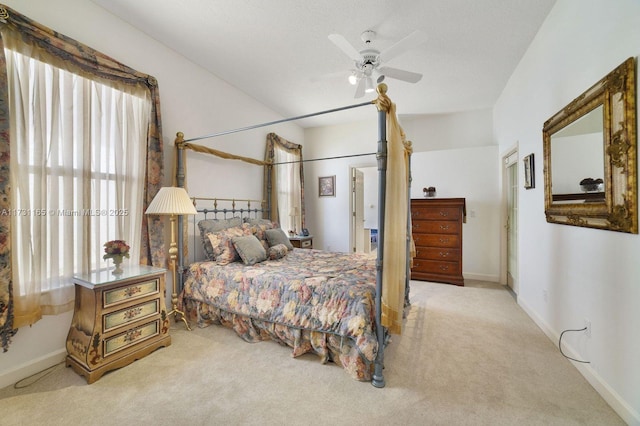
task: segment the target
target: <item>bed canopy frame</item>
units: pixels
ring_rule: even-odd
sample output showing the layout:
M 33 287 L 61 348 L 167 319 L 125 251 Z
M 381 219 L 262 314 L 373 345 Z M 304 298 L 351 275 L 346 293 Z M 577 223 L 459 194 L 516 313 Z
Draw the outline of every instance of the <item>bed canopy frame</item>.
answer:
M 387 133 L 387 114 L 390 110 L 391 101 L 386 95 L 387 85 L 382 83 L 377 86 L 378 97 L 371 101 L 273 121 L 220 132 L 184 140 L 183 132 L 178 132 L 175 142 L 176 154 L 175 182 L 178 187 L 185 187 L 185 149 L 211 154 L 230 159 L 236 159 L 259 165 L 264 165 L 262 161 L 221 152 L 216 150 L 192 144 L 191 142 L 250 130 L 273 125 L 351 109 L 365 106 L 376 105 L 378 110 L 378 139 L 376 156 L 378 172 L 378 236 L 376 266 L 376 290 L 375 301 L 376 323 L 376 335 L 378 343 L 378 350 L 375 361 L 372 385 L 378 388 L 385 387 L 385 382 L 383 374 L 384 356 L 384 349 L 389 337 L 387 332 L 382 324 L 382 308 L 385 220 L 388 148 Z M 183 275 L 186 268 L 184 264 L 184 226 L 183 217 L 178 215 L 178 238 L 183 244 L 178 244 L 177 269 L 177 290 L 182 292 L 183 284 Z M 264 200 L 260 209 L 235 209 L 235 203 L 232 209 L 209 209 L 205 213 L 227 213 L 252 211 L 265 213 L 270 211 L 270 199 Z M 407 235 L 407 258 L 405 288 L 405 303 L 408 303 L 410 272 L 409 254 L 410 250 L 410 214 L 408 208 Z M 330 159 L 369 155 L 373 153 L 348 156 L 325 158 Z M 410 204 L 409 187 L 408 185 L 406 203 Z M 410 184 L 410 173 L 408 169 L 409 182 Z M 320 159 L 302 161 L 316 161 Z M 267 194 L 271 193 L 270 189 Z

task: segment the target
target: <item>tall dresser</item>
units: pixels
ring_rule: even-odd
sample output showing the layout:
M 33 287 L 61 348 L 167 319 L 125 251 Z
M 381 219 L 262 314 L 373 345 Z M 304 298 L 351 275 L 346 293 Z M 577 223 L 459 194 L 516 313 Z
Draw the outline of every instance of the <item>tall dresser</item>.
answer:
M 466 220 L 465 198 L 424 198 L 424 199 L 411 199 L 412 234 L 416 248 L 416 254 L 411 271 L 411 279 L 418 280 L 448 283 L 463 286 L 464 280 L 462 273 L 462 240 L 463 224 Z

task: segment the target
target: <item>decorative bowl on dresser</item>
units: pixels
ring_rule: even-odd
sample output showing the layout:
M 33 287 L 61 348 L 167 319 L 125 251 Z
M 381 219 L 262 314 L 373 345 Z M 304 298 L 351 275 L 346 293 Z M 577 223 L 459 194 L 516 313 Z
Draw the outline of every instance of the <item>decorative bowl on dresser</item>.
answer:
M 66 344 L 67 352 L 66 365 L 72 367 L 77 373 L 86 377 L 88 383 L 93 383 L 107 372 L 127 365 L 161 347 L 171 345 L 171 338 L 169 332 L 170 323 L 165 303 L 165 269 L 141 265 L 135 265 L 124 268 L 123 274 L 114 275 L 112 270 L 104 269 L 85 274 L 80 274 L 74 277 L 75 291 L 75 308 Z
M 465 198 L 431 198 L 427 199 L 411 199 L 412 236 L 416 247 L 416 253 L 411 270 L 411 279 L 416 280 L 440 282 L 464 286 L 464 279 L 462 273 L 462 233 L 463 223 L 466 219 Z

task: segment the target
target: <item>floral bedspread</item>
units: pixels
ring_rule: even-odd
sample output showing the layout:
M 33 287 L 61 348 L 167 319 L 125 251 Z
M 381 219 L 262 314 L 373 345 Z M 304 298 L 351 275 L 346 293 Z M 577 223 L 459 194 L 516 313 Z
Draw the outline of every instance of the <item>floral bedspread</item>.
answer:
M 366 365 L 374 361 L 378 347 L 375 328 L 375 259 L 366 254 L 338 253 L 304 249 L 295 249 L 281 259 L 262 262 L 249 267 L 238 261 L 221 267 L 214 262 L 200 262 L 192 264 L 186 272 L 181 304 L 193 308 L 196 304 L 204 311 L 208 312 L 213 308 L 218 312 L 222 311 L 259 321 L 300 330 L 321 333 L 340 337 L 340 341 L 351 340 L 341 351 L 345 352 L 346 346 L 355 349 Z M 205 325 L 200 311 L 196 316 L 200 326 Z

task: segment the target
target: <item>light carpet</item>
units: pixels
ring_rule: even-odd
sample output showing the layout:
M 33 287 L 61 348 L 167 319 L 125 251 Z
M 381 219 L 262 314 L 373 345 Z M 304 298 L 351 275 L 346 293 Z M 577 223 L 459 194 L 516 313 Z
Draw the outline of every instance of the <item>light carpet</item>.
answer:
M 411 306 L 402 336 L 393 336 L 385 352 L 385 388 L 379 389 L 366 382 L 355 381 L 335 364 L 322 365 L 314 354 L 292 359 L 290 349 L 272 342 L 246 343 L 228 329 L 217 325 L 188 332 L 179 324 L 171 326 L 172 345 L 158 350 L 126 367 L 107 374 L 92 385 L 61 363 L 51 373 L 22 389 L 11 387 L 0 390 L 0 425 L 148 425 L 152 424 L 169 425 L 304 425 L 621 425 L 625 424 L 515 302 L 510 293 L 501 285 L 468 280 L 465 287 L 414 281 L 411 285 Z

